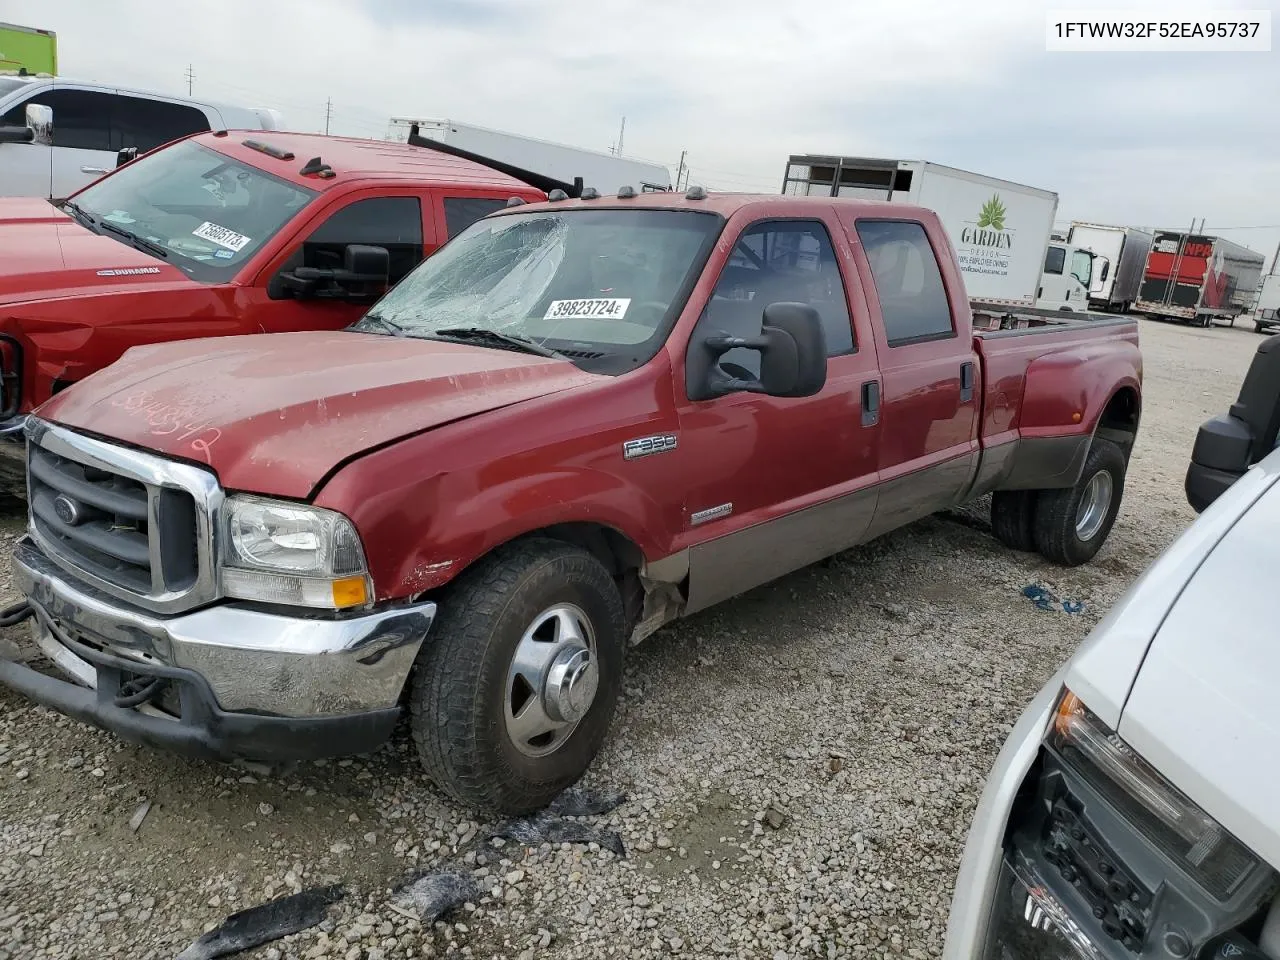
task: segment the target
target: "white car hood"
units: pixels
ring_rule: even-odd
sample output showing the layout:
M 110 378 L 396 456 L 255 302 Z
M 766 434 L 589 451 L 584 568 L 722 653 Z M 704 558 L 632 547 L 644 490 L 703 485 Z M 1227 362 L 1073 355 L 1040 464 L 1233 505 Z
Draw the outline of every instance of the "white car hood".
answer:
M 1117 727 L 1120 737 L 1252 850 L 1275 867 L 1280 867 L 1280 646 L 1280 486 L 1274 483 L 1280 455 L 1272 454 L 1211 506 L 1188 533 L 1209 519 L 1208 527 L 1225 528 L 1181 589 L 1169 598 L 1172 604 L 1140 662 Z

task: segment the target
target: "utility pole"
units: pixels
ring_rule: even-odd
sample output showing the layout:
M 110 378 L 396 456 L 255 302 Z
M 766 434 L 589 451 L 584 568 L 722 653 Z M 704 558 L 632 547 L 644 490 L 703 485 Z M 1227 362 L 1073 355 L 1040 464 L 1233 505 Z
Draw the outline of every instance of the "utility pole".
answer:
M 622 156 L 623 142 L 625 131 L 625 116 L 622 116 L 621 125 L 618 139 L 611 151 L 615 156 Z
M 332 101 L 329 97 L 326 102 L 325 127 L 325 134 L 328 135 L 330 131 L 330 125 L 332 106 Z
M 676 190 L 681 190 L 681 180 L 684 173 L 687 150 L 682 150 L 678 167 L 675 183 Z
M 193 88 L 194 72 L 192 63 L 188 65 L 185 75 L 188 86 L 188 96 L 192 95 Z

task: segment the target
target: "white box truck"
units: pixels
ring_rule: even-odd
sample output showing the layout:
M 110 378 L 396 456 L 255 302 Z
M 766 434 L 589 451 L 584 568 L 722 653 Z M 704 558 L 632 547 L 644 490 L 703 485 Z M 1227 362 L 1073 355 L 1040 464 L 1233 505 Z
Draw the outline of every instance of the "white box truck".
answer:
M 638 192 L 666 191 L 672 189 L 672 179 L 668 168 L 661 164 L 613 155 L 444 119 L 419 119 L 393 116 L 390 120 L 386 139 L 406 143 L 414 125 L 421 137 L 568 183 L 581 178 L 584 186 L 594 188 L 603 195 L 613 195 L 622 185 L 631 186 Z
M 1280 274 L 1272 272 L 1263 278 L 1254 313 L 1255 327 L 1258 333 L 1270 332 L 1280 327 Z
M 1006 307 L 1086 311 L 1092 258 L 1066 243 L 1050 243 L 1058 202 L 1057 193 L 925 161 L 816 155 L 794 155 L 789 158 L 783 186 L 783 194 L 852 197 L 918 204 L 935 210 L 945 226 L 959 260 L 972 301 Z
M 1138 297 L 1147 258 L 1154 237 L 1150 232 L 1130 227 L 1116 226 L 1074 221 L 1068 235 L 1068 240 L 1077 246 L 1090 251 L 1096 256 L 1089 294 L 1090 307 L 1101 311 L 1127 312 Z

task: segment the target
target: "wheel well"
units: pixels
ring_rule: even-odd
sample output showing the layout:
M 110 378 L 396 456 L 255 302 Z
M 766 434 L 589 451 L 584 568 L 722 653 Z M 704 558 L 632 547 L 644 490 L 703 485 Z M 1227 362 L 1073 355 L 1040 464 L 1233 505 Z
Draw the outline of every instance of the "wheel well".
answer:
M 639 619 L 644 601 L 644 589 L 640 579 L 640 572 L 644 563 L 644 552 L 630 538 L 611 527 L 589 522 L 570 522 L 550 526 L 528 532 L 521 539 L 532 537 L 544 537 L 563 541 L 585 549 L 601 562 L 613 578 L 623 599 L 628 625 Z
M 1140 402 L 1136 390 L 1126 387 L 1116 392 L 1108 402 L 1099 419 L 1094 435 L 1103 437 L 1117 443 L 1123 451 L 1127 460 L 1135 443 L 1140 417 Z

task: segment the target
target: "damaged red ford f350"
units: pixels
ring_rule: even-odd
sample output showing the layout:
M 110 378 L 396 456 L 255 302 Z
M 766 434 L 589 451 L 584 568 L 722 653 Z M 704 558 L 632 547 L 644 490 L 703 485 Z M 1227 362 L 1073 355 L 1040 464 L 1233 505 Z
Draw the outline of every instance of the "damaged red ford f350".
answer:
M 414 270 L 348 329 L 145 345 L 42 406 L 28 422 L 30 530 L 15 549 L 15 578 L 28 600 L 8 618 L 32 615 L 35 640 L 68 680 L 14 663 L 0 663 L 0 681 L 36 701 L 134 740 L 199 756 L 277 762 L 375 749 L 405 713 L 428 773 L 449 793 L 479 807 L 515 813 L 541 807 L 586 770 L 605 739 L 620 687 L 625 649 L 661 626 L 932 513 L 992 493 L 995 536 L 1068 566 L 1088 561 L 1109 536 L 1140 416 L 1141 362 L 1134 320 L 974 311 L 939 219 L 926 208 L 853 200 L 690 193 L 637 195 L 628 190 L 510 207 L 478 221 Z

